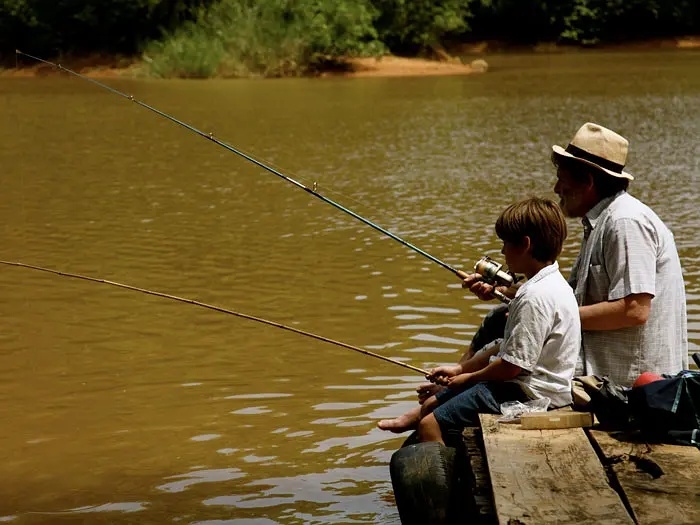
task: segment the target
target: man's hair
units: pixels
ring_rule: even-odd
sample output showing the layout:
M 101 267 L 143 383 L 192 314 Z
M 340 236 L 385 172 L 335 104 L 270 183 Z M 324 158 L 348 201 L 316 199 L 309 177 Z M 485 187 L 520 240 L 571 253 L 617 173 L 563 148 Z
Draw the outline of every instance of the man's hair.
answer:
M 533 258 L 541 262 L 554 261 L 561 252 L 564 241 L 567 235 L 567 227 L 565 218 L 559 206 L 554 202 L 548 199 L 532 197 L 508 206 L 500 215 L 496 221 L 495 230 L 500 239 L 520 246 L 526 236 L 530 238 Z
M 629 184 L 629 179 L 621 177 L 615 177 L 584 162 L 552 153 L 551 161 L 556 168 L 562 168 L 572 175 L 573 180 L 579 183 L 587 183 L 589 177 L 591 177 L 596 191 L 601 199 L 612 196 L 623 190 L 627 191 Z

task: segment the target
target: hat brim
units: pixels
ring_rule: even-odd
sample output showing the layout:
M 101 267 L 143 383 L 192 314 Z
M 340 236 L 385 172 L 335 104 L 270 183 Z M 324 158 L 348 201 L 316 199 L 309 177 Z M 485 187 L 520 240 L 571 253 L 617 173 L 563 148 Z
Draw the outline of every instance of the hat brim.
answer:
M 555 154 L 559 155 L 563 157 L 567 157 L 587 164 L 596 168 L 612 176 L 618 178 L 624 178 L 630 180 L 634 180 L 634 177 L 630 174 L 624 171 L 620 172 L 616 172 L 605 168 L 597 164 L 586 159 L 581 158 L 576 156 L 569 153 L 563 148 L 557 145 L 553 145 L 552 148 Z

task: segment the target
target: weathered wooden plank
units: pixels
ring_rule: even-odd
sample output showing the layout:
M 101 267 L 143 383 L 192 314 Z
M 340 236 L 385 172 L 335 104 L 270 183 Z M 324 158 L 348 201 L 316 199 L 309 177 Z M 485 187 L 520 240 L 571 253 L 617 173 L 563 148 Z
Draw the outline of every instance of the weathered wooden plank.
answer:
M 597 430 L 590 430 L 590 435 L 600 449 L 604 457 L 603 462 L 612 469 L 640 525 L 660 525 L 700 524 L 700 450 L 693 447 L 653 444 L 621 442 L 615 439 L 608 433 Z
M 547 430 L 522 430 L 519 425 L 496 423 L 499 416 L 481 415 L 483 438 L 499 523 L 512 525 L 541 524 L 553 523 L 562 524 L 633 524 L 632 520 L 618 495 L 609 485 L 605 471 L 582 428 Z

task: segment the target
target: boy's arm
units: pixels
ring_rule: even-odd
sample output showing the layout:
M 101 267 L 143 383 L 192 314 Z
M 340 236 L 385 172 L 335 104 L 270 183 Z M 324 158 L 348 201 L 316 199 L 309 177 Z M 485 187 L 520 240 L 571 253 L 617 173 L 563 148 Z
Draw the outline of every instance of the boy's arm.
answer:
M 459 364 L 455 365 L 448 365 L 442 366 L 432 369 L 426 377 L 432 382 L 440 384 L 445 384 L 448 378 L 462 374 L 475 372 L 488 366 L 490 358 L 498 354 L 500 347 L 500 343 L 496 343 L 477 352 L 471 359 L 461 360 Z
M 477 352 L 469 359 L 461 359 L 459 363 L 461 367 L 461 373 L 471 372 L 475 372 L 488 366 L 491 357 L 497 355 L 500 349 L 500 341 L 487 345 L 481 350 Z
M 479 273 L 467 274 L 463 279 L 462 287 L 467 288 L 478 297 L 482 300 L 487 301 L 495 299 L 494 290 L 497 290 L 510 299 L 514 298 L 519 288 L 522 283 L 517 283 L 510 287 L 502 286 L 495 286 L 483 281 L 483 277 Z
M 449 387 L 464 387 L 485 381 L 505 381 L 513 379 L 522 372 L 522 368 L 497 357 L 485 367 L 474 372 L 467 372 L 447 379 L 447 383 Z

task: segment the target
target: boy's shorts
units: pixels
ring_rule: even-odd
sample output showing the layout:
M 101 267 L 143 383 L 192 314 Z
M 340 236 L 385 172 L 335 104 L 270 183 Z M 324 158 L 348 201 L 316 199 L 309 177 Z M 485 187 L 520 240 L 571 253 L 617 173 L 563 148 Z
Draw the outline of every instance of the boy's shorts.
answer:
M 500 405 L 507 401 L 519 401 L 524 402 L 530 400 L 528 396 L 517 383 L 497 381 L 499 382 L 485 382 L 479 383 L 461 392 L 455 393 L 449 390 L 445 390 L 438 395 L 438 400 L 442 403 L 432 412 L 443 432 L 468 426 L 475 426 L 479 424 L 478 413 L 500 414 Z

